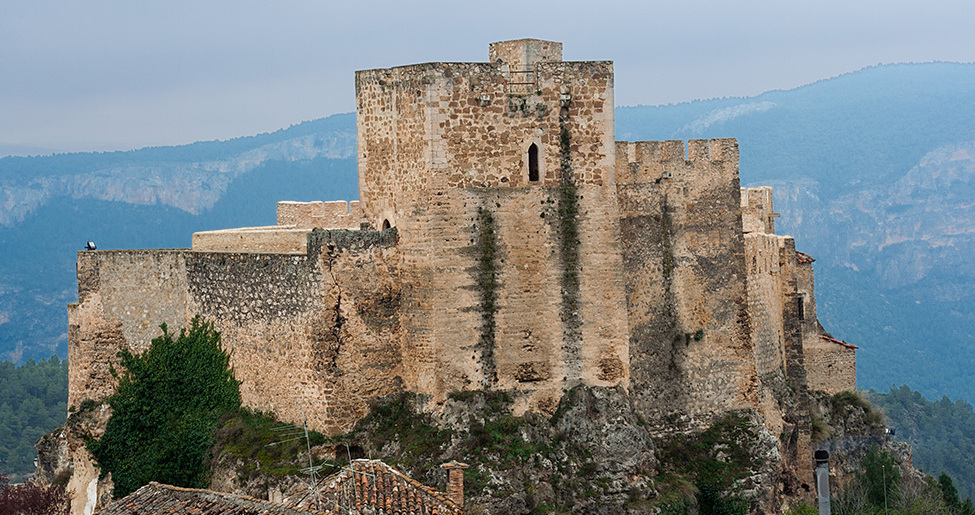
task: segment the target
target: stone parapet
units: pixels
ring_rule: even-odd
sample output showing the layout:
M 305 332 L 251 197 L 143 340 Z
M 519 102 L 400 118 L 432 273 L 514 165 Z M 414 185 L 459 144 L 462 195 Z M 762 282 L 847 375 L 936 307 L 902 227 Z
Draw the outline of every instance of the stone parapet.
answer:
M 300 254 L 307 252 L 307 239 L 312 229 L 300 228 L 293 228 L 286 226 L 268 226 L 262 227 L 243 228 L 197 232 L 192 235 L 192 250 L 203 252 L 253 252 L 257 253 Z
M 358 201 L 330 201 L 326 202 L 318 201 L 309 202 L 281 201 L 277 204 L 277 225 L 293 227 L 299 229 L 341 229 L 356 230 L 360 228 L 363 221 L 360 205 Z

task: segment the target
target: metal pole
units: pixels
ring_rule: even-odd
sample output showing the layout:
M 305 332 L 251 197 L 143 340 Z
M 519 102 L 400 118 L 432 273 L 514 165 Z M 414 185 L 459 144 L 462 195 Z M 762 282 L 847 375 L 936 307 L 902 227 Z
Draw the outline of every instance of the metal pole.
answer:
M 888 513 L 887 498 L 886 475 L 886 468 L 885 464 L 882 464 L 883 478 L 884 499 L 885 503 L 885 515 Z
M 825 450 L 817 450 L 814 454 L 816 465 L 815 473 L 816 477 L 817 497 L 818 501 L 819 515 L 831 515 L 829 482 L 828 475 L 828 463 L 829 453 Z

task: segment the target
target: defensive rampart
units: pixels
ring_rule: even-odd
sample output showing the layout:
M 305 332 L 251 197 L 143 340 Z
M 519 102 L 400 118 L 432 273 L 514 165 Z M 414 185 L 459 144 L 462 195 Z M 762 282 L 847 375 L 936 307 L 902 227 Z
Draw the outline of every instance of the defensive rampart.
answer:
M 401 333 L 396 309 L 399 299 L 398 256 L 395 250 L 395 229 L 384 232 L 317 231 L 307 234 L 307 254 L 174 251 L 100 251 L 79 253 L 79 303 L 69 308 L 70 346 L 69 405 L 76 406 L 85 399 L 100 399 L 115 387 L 107 368 L 123 347 L 139 353 L 159 331 L 158 325 L 183 326 L 196 314 L 213 321 L 220 332 L 241 386 L 243 403 L 254 408 L 274 411 L 286 420 L 301 420 L 303 409 L 313 427 L 331 434 L 346 430 L 366 411 L 369 400 L 399 390 Z
M 626 279 L 632 395 L 635 404 L 655 426 L 678 432 L 708 423 L 713 413 L 754 405 L 758 386 L 752 354 L 749 321 L 745 299 L 744 246 L 739 208 L 738 151 L 735 140 L 683 141 L 617 143 L 616 155 L 622 253 Z

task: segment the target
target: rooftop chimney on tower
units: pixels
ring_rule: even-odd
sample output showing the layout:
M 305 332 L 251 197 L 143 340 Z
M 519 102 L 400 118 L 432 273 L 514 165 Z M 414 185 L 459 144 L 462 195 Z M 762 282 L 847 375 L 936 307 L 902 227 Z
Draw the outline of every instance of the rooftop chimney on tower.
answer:
M 446 491 L 447 497 L 457 505 L 462 508 L 464 504 L 464 482 L 463 475 L 465 469 L 470 468 L 467 464 L 454 461 L 440 465 L 448 471 L 447 487 Z
M 501 62 L 507 64 L 512 71 L 524 71 L 531 70 L 536 62 L 557 62 L 562 61 L 562 42 L 548 41 L 534 39 L 509 40 L 489 44 L 489 62 Z

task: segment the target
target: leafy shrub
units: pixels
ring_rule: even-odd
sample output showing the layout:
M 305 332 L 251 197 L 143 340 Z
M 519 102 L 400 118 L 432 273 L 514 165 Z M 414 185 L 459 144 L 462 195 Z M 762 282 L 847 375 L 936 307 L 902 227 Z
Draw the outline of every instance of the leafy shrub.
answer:
M 223 414 L 235 412 L 241 407 L 239 384 L 229 366 L 229 357 L 221 348 L 219 334 L 211 324 L 195 317 L 188 331 L 183 328 L 175 339 L 164 324 L 162 335 L 152 340 L 150 349 L 137 356 L 126 350 L 119 353 L 122 372 L 111 371 L 119 381 L 117 392 L 107 400 L 114 412 L 101 439 L 87 442 L 104 475 L 111 472 L 115 485 L 114 495 L 119 499 L 151 481 L 186 487 L 204 488 L 207 484 L 206 462 L 213 443 L 216 424 Z
M 740 482 L 748 476 L 750 472 L 761 464 L 761 460 L 753 455 L 752 446 L 757 437 L 750 421 L 743 414 L 731 412 L 695 437 L 679 437 L 661 444 L 661 460 L 670 471 L 688 477 L 697 491 L 696 497 L 701 514 L 714 514 L 718 515 L 747 513 L 749 503 L 735 494 Z

